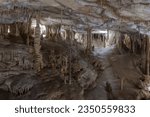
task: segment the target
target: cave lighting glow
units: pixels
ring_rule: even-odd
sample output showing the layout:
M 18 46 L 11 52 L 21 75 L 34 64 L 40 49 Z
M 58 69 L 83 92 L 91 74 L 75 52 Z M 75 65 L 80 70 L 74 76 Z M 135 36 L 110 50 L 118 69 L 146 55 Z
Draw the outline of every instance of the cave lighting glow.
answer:
M 40 29 L 40 34 L 43 34 L 43 37 L 46 37 L 46 26 L 41 24 L 39 25 L 41 30 Z M 32 22 L 31 27 L 34 28 L 36 27 L 36 20 L 32 20 Z
M 97 34 L 107 34 L 107 30 L 94 30 L 96 31 L 92 31 L 92 33 Z

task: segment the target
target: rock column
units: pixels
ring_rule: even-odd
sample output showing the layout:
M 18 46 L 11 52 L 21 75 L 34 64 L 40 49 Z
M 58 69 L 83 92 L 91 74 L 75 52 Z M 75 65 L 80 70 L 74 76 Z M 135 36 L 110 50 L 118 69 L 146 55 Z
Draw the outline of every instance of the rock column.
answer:
M 41 47 L 41 43 L 39 42 L 41 42 L 40 37 L 40 32 L 39 19 L 37 19 L 37 25 L 35 29 L 35 33 L 34 44 L 35 58 L 35 61 L 34 66 L 36 71 L 39 72 L 43 67 L 43 60 L 42 53 L 40 51 Z

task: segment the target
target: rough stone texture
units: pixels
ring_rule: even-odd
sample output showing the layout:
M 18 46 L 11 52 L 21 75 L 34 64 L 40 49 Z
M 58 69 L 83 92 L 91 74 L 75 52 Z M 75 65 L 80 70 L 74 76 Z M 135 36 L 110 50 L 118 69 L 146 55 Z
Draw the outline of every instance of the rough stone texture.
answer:
M 20 74 L 21 73 L 33 72 L 33 58 L 32 54 L 28 53 L 28 50 L 26 46 L 19 44 L 13 44 L 12 46 L 8 40 L 1 40 L 0 49 L 0 76 L 1 80 L 8 78 L 11 76 Z
M 35 58 L 35 64 L 34 62 L 35 66 L 34 66 L 37 72 L 38 72 L 43 68 L 43 64 L 42 55 L 40 51 L 41 47 L 41 43 L 40 34 L 40 29 L 39 24 L 38 24 L 35 29 L 35 33 L 34 44 Z
M 96 29 L 105 29 L 109 28 L 111 30 L 116 30 L 126 32 L 133 31 L 131 32 L 136 32 L 140 31 L 140 32 L 145 34 L 149 34 L 149 27 L 150 15 L 149 17 L 150 9 L 150 2 L 147 0 L 124 0 L 126 1 L 120 0 L 92 0 L 88 1 L 82 0 L 56 0 L 58 1 L 50 0 L 51 1 L 45 0 L 39 0 L 35 1 L 21 0 L 17 1 L 14 3 L 11 1 L 7 1 L 1 0 L 0 4 L 1 2 L 0 8 L 2 9 L 1 12 L 2 14 L 5 10 L 7 12 L 1 16 L 2 18 L 1 23 L 11 23 L 14 21 L 23 21 L 29 18 L 29 17 L 32 13 L 32 11 L 39 9 L 41 10 L 43 19 L 42 17 L 41 21 L 42 23 L 48 25 L 55 24 L 63 22 L 63 24 L 71 24 L 75 25 L 78 29 L 82 29 L 86 27 L 87 27 L 87 23 L 90 27 L 92 27 Z M 16 6 L 16 9 L 12 10 L 14 5 Z M 61 10 L 63 10 L 63 14 L 61 16 Z M 28 15 L 25 14 L 28 12 Z M 69 19 L 67 18 L 69 15 Z M 26 8 L 28 9 L 23 9 Z M 14 17 L 17 16 L 19 17 Z M 46 17 L 49 16 L 51 17 Z
M 148 53 L 148 41 L 146 42 L 149 38 L 147 35 L 150 35 L 150 14 L 150 2 L 146 0 L 74 0 L 8 0 L 0 0 L 0 92 L 4 92 L 5 96 L 8 92 L 7 98 L 28 99 L 80 99 L 84 96 L 84 91 L 94 84 L 101 70 L 103 70 L 103 76 L 105 82 L 108 77 L 113 79 L 112 83 L 116 84 L 120 82 L 121 87 L 121 91 L 124 89 L 123 85 L 124 79 L 132 81 L 135 78 L 131 85 L 131 89 L 132 89 L 137 82 L 137 79 L 139 75 L 135 66 L 140 67 L 140 70 L 144 73 L 149 73 L 149 59 L 147 59 L 149 55 L 144 52 Z M 124 55 L 119 55 L 113 58 L 112 64 L 120 79 L 116 79 L 111 65 L 103 67 L 102 69 L 101 61 L 95 60 L 91 60 L 91 52 L 94 48 L 91 42 L 91 32 L 98 31 L 100 30 L 106 30 L 108 34 L 103 34 L 101 40 L 103 47 L 109 46 L 114 43 L 117 44 L 119 54 L 126 54 Z M 142 55 L 139 65 L 134 65 L 130 63 L 132 58 L 128 58 L 128 54 L 124 53 L 130 53 Z M 142 86 L 138 98 L 144 98 L 148 92 L 149 84 L 148 85 L 144 82 L 140 82 Z M 34 28 L 35 37 L 28 34 L 33 29 L 29 29 L 29 20 L 32 21 L 37 17 L 37 23 L 36 28 Z M 44 24 L 47 28 L 47 37 L 50 40 L 44 40 L 40 34 L 41 33 L 39 24 Z M 83 37 L 84 46 L 80 43 L 74 41 L 74 31 L 80 32 Z M 68 30 L 65 36 L 68 39 L 65 41 L 61 38 L 60 33 L 63 30 Z M 99 54 L 104 55 L 104 58 L 109 59 L 110 54 L 108 53 L 109 48 Z M 110 88 L 110 87 L 119 89 L 120 87 L 112 85 L 108 82 L 106 87 Z M 124 65 L 125 57 L 129 64 Z M 85 56 L 85 47 L 89 51 Z M 103 60 L 103 62 L 108 64 L 109 60 Z M 92 31 L 84 31 L 90 27 Z M 96 91 L 102 89 L 102 87 L 97 87 Z M 115 59 L 119 60 L 118 64 L 114 61 Z M 108 94 L 109 98 L 114 98 L 113 96 Z M 132 98 L 128 95 L 127 100 Z M 127 74 L 129 69 L 131 74 Z M 133 91 L 132 96 L 137 91 Z M 34 76 L 39 79 L 31 78 Z M 98 81 L 102 85 L 103 82 Z M 107 67 L 108 67 L 108 71 L 105 70 Z M 127 82 L 127 87 L 130 86 Z M 29 78 L 27 81 L 24 79 Z M 110 92 L 106 89 L 107 93 Z M 10 34 L 8 31 L 10 28 Z M 145 36 L 140 34 L 146 34 Z M 26 43 L 29 46 L 25 46 Z M 145 63 L 145 57 L 147 61 Z M 71 92 L 77 92 L 75 94 Z M 147 69 L 145 69 L 147 65 Z
M 94 67 L 87 61 L 87 57 L 82 58 L 80 52 L 83 51 L 82 48 L 78 48 L 75 46 L 71 46 L 67 41 L 55 42 L 50 42 L 49 40 L 45 40 L 40 44 L 38 38 L 36 45 L 34 43 L 33 47 L 29 47 L 25 44 L 21 44 L 13 43 L 6 39 L 5 40 L 1 40 L 0 45 L 0 92 L 5 95 L 0 97 L 0 99 L 83 99 L 85 90 L 92 87 L 95 82 L 97 78 L 97 73 Z M 37 49 L 36 54 L 42 53 L 43 60 L 42 58 L 44 68 L 37 72 L 34 72 L 38 69 L 34 67 L 35 63 L 40 61 L 35 61 L 35 55 L 34 49 Z M 70 72 L 69 69 L 69 62 L 68 58 L 71 54 L 71 63 Z M 72 82 L 73 83 L 69 84 L 69 76 L 70 76 L 69 72 L 72 74 L 71 78 Z M 42 48 L 37 48 L 42 44 Z M 68 50 L 73 51 L 70 54 Z M 35 64 L 38 65 L 40 64 Z

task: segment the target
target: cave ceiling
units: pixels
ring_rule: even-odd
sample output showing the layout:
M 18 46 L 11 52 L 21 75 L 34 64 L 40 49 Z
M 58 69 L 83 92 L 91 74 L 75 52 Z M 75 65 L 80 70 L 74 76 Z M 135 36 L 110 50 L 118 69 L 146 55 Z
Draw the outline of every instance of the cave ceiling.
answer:
M 65 25 L 70 25 L 75 28 L 79 30 L 84 30 L 88 27 L 91 27 L 93 29 L 104 29 L 120 31 L 125 32 L 136 32 L 140 31 L 143 35 L 144 34 L 150 35 L 150 0 L 0 0 L 0 23 L 3 24 L 18 22 L 27 22 L 30 17 L 31 17 L 35 18 L 38 13 L 39 15 L 41 20 L 40 20 L 42 24 L 49 25 L 61 23 Z

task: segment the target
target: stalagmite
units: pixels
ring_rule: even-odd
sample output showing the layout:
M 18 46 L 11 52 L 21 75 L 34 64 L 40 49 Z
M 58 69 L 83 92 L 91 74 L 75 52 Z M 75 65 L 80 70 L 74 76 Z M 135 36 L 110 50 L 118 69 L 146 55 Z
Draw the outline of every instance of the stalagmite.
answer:
M 71 52 L 72 54 L 71 47 L 69 50 L 69 84 L 73 83 L 72 82 L 72 69 L 71 71 L 72 62 L 71 61 L 72 57 Z M 70 27 L 70 33 L 71 31 L 70 40 L 69 43 L 70 41 L 70 47 L 72 46 L 73 32 L 72 27 Z
M 150 64 L 149 62 L 150 58 L 149 60 L 150 55 L 149 51 L 150 53 L 150 46 L 149 48 L 150 43 L 149 38 L 150 40 L 149 36 L 147 39 L 147 43 L 146 54 L 146 74 L 149 78 L 149 72 L 150 68 L 149 70 Z

